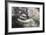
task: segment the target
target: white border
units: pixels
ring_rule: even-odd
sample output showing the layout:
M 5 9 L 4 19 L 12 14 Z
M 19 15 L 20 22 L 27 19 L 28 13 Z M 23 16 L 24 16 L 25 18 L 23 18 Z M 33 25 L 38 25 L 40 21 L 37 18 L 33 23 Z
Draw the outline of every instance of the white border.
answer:
M 43 16 L 42 18 L 43 14 L 43 6 L 41 5 L 37 5 L 31 4 L 27 4 L 15 3 L 10 3 L 9 1 L 8 6 L 8 32 L 17 32 L 28 31 L 33 31 L 42 30 L 43 28 L 43 21 L 42 23 L 43 19 L 42 20 Z M 40 27 L 36 27 L 28 28 L 12 28 L 12 17 L 11 19 L 12 15 L 12 7 L 36 7 L 40 8 Z

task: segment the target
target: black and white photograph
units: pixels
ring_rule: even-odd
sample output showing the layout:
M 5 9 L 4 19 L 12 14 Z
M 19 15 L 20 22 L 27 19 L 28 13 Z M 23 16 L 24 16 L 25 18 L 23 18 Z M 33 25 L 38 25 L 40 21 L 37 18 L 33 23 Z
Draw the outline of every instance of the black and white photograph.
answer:
M 40 21 L 40 9 L 35 7 L 12 7 L 12 28 L 18 28 L 31 27 L 39 27 Z
M 33 33 L 35 30 L 36 32 L 38 31 L 39 33 L 40 31 L 43 32 L 43 26 L 44 25 L 43 22 L 44 22 L 44 18 L 43 18 L 44 16 L 43 16 L 43 9 L 45 8 L 43 6 L 44 3 L 37 3 L 37 2 L 28 2 L 28 3 L 27 2 L 20 2 L 18 1 L 18 2 L 16 1 L 14 2 L 14 1 L 10 2 L 7 3 L 7 15 L 8 17 L 7 17 L 8 19 L 7 20 L 8 20 L 8 33 L 16 33 L 16 32 L 29 32 L 29 31 Z M 32 31 L 33 31 L 33 32 Z

